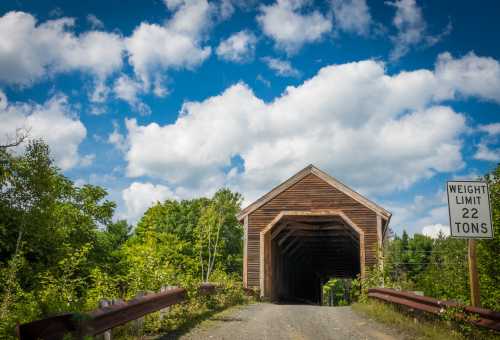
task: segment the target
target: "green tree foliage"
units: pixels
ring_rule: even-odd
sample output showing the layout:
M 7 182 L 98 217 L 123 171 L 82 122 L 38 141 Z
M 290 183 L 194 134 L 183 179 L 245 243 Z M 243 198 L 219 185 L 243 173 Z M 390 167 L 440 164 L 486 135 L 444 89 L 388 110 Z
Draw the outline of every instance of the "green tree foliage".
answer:
M 386 260 L 386 267 L 389 272 L 390 276 L 398 280 L 408 280 L 413 281 L 427 268 L 433 247 L 433 240 L 427 236 L 416 234 L 410 238 L 404 230 L 401 238 L 397 236 L 390 242 L 388 242 L 386 251 L 387 255 Z
M 142 291 L 157 291 L 164 285 L 184 286 L 192 292 L 202 279 L 200 253 L 205 257 L 209 248 L 213 256 L 210 261 L 211 279 L 221 280 L 227 294 L 222 300 L 222 305 L 242 300 L 241 289 L 237 288 L 241 281 L 242 249 L 242 227 L 235 218 L 240 209 L 241 195 L 222 188 L 211 198 L 199 198 L 190 200 L 158 202 L 145 213 L 134 230 L 126 221 L 113 221 L 115 203 L 106 199 L 107 193 L 103 188 L 89 184 L 79 187 L 63 175 L 51 159 L 48 146 L 42 141 L 34 141 L 26 145 L 24 154 L 11 153 L 6 147 L 0 149 L 0 338 L 14 338 L 14 323 L 29 321 L 60 312 L 93 310 L 102 298 L 130 298 Z M 216 230 L 217 243 L 207 242 L 206 233 Z
M 23 288 L 36 288 L 38 274 L 58 267 L 59 263 L 77 249 L 89 244 L 93 247 L 98 244 L 98 235 L 110 225 L 115 206 L 113 202 L 104 199 L 107 194 L 105 190 L 99 187 L 88 185 L 78 187 L 60 173 L 50 157 L 48 146 L 40 141 L 29 142 L 24 154 L 20 156 L 11 155 L 2 150 L 2 169 L 0 207 L 0 258 L 5 266 L 5 261 L 13 257 L 16 252 L 22 251 L 24 258 L 23 270 L 19 273 Z M 94 263 L 99 259 L 94 258 Z
M 421 273 L 415 279 L 416 288 L 423 290 L 426 295 L 447 300 L 454 300 L 465 303 L 469 303 L 469 288 L 468 275 L 467 252 L 467 244 L 465 240 L 441 236 L 433 242 L 432 254 L 428 259 L 428 264 L 425 271 Z
M 201 276 L 204 281 L 209 281 L 211 274 L 217 266 L 220 269 L 227 270 L 231 272 L 240 272 L 242 267 L 242 243 L 243 231 L 241 226 L 236 219 L 236 215 L 239 210 L 241 202 L 241 196 L 226 189 L 222 189 L 216 193 L 209 204 L 204 208 L 201 214 L 195 231 L 196 239 L 196 249 L 199 255 L 201 271 Z
M 217 268 L 228 272 L 241 275 L 242 265 L 243 230 L 241 224 L 236 220 L 236 215 L 240 208 L 242 198 L 240 194 L 232 192 L 227 189 L 221 189 L 215 193 L 212 198 L 200 198 L 179 201 L 169 200 L 162 203 L 160 202 L 148 209 L 138 223 L 135 233 L 136 240 L 145 240 L 153 234 L 157 239 L 162 235 L 172 235 L 179 241 L 189 245 L 182 248 L 184 262 L 175 264 L 189 270 L 189 274 L 207 281 L 207 269 L 210 265 L 210 272 Z
M 79 187 L 62 175 L 51 158 L 48 146 L 43 141 L 32 141 L 26 145 L 25 152 L 21 154 L 15 154 L 4 148 L 0 149 L 0 296 L 1 310 L 0 337 L 6 337 L 4 325 L 10 325 L 16 321 L 28 321 L 34 318 L 60 311 L 79 310 L 83 306 L 87 289 L 92 282 L 93 276 L 100 267 L 105 272 L 114 268 L 113 252 L 128 239 L 129 227 L 125 222 L 112 222 L 115 204 L 105 199 L 107 194 L 104 189 L 90 185 Z
M 488 240 L 481 240 L 478 244 L 478 262 L 481 290 L 481 300 L 483 305 L 500 311 L 500 163 L 494 171 L 485 178 L 489 185 L 490 198 L 492 213 L 492 219 L 494 230 L 494 239 Z
M 128 297 L 132 296 L 140 291 L 152 290 L 155 291 L 159 290 L 162 285 L 182 285 L 188 276 L 195 270 L 196 264 L 190 255 L 192 253 L 190 244 L 177 238 L 174 234 L 168 233 L 159 233 L 149 232 L 140 236 L 135 235 L 127 242 L 124 245 L 121 250 L 121 264 L 125 271 L 123 274 L 124 289 Z
M 195 241 L 194 229 L 197 227 L 202 210 L 208 205 L 210 200 L 206 198 L 195 198 L 197 199 L 179 201 L 173 200 L 168 200 L 162 203 L 160 202 L 148 209 L 138 223 L 136 229 L 136 234 L 140 235 L 147 232 L 164 233 L 169 233 L 177 235 L 181 239 L 188 241 Z

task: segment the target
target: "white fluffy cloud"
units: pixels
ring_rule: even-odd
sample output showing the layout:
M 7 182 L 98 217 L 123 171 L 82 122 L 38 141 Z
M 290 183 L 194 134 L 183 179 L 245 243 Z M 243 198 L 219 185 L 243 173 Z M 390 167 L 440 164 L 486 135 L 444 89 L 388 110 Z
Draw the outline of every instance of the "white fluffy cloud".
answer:
M 470 52 L 460 59 L 454 59 L 450 53 L 443 53 L 439 55 L 436 67 L 436 73 L 440 81 L 448 85 L 448 89 L 464 96 L 474 96 L 500 103 L 500 63 L 495 59 L 488 57 L 478 57 L 474 52 Z M 447 93 L 446 96 L 451 96 Z
M 393 37 L 395 47 L 391 53 L 390 58 L 393 60 L 397 60 L 408 52 L 411 47 L 419 43 L 423 40 L 426 27 L 426 23 L 423 18 L 421 10 L 416 3 L 415 0 L 397 0 L 390 4 L 396 8 L 396 13 L 393 20 L 394 25 L 398 31 L 397 35 Z
M 417 4 L 415 0 L 396 0 L 393 2 L 387 2 L 385 3 L 396 8 L 396 12 L 393 19 L 393 23 L 397 31 L 396 35 L 392 37 L 394 47 L 390 54 L 390 60 L 396 60 L 408 53 L 411 48 L 419 45 L 433 45 L 440 41 L 444 36 L 450 33 L 451 29 L 451 25 L 450 22 L 443 32 L 434 36 L 427 33 L 427 24 L 423 16 L 421 8 Z
M 437 225 L 448 226 L 448 211 L 446 194 L 443 188 L 433 194 L 425 196 L 421 195 L 415 196 L 412 202 L 406 203 L 400 203 L 394 204 L 390 202 L 383 203 L 393 214 L 391 221 L 391 228 L 399 234 L 404 230 L 411 234 L 416 233 L 424 233 L 424 230 L 432 230 L 432 226 Z
M 486 133 L 491 136 L 500 136 L 500 123 L 492 123 L 490 124 L 482 125 L 478 127 L 478 130 Z
M 99 81 L 103 81 L 108 75 L 122 67 L 122 61 L 123 43 L 121 37 L 116 34 L 98 31 L 90 31 L 77 35 L 71 30 L 74 25 L 74 18 L 62 18 L 37 24 L 36 20 L 32 15 L 22 12 L 9 12 L 0 18 L 0 82 L 19 85 L 29 85 L 44 77 L 58 73 L 78 70 L 90 73 L 96 77 Z
M 88 14 L 86 18 L 92 29 L 102 29 L 104 28 L 104 24 L 98 17 L 93 14 Z
M 430 237 L 435 239 L 439 237 L 440 234 L 446 237 L 450 235 L 450 229 L 448 225 L 438 224 L 434 224 L 432 225 L 428 225 L 423 227 L 422 230 L 422 234 Z
M 112 144 L 115 148 L 121 152 L 126 152 L 127 148 L 127 143 L 126 139 L 124 135 L 120 133 L 119 128 L 119 127 L 116 121 L 114 122 L 113 123 L 113 130 L 108 137 L 107 143 Z
M 140 100 L 139 95 L 145 91 L 144 84 L 141 82 L 135 80 L 124 74 L 123 74 L 115 80 L 113 88 L 114 93 L 116 97 L 123 100 L 127 102 L 131 107 L 142 115 L 148 115 L 152 112 L 148 105 L 145 104 Z
M 477 147 L 476 153 L 474 154 L 474 158 L 480 160 L 498 162 L 500 161 L 500 148 L 498 147 L 500 140 L 500 123 L 491 123 L 493 124 L 482 125 L 477 128 L 478 132 L 486 134 L 485 136 L 483 135 Z
M 491 149 L 488 145 L 484 143 L 479 143 L 481 144 L 478 144 L 476 153 L 474 154 L 474 158 L 480 160 L 495 162 L 499 162 L 500 160 L 500 149 Z
M 30 14 L 22 12 L 9 12 L 0 18 L 0 83 L 27 86 L 47 77 L 63 72 L 82 71 L 92 75 L 95 80 L 88 98 L 95 103 L 104 103 L 110 90 L 106 84 L 108 76 L 122 68 L 124 51 L 128 52 L 128 60 L 141 84 L 132 84 L 131 79 L 121 77 L 115 84 L 115 92 L 118 97 L 128 101 L 136 109 L 143 114 L 148 112 L 148 108 L 143 105 L 132 92 L 138 93 L 138 85 L 144 93 L 151 89 L 156 96 L 163 96 L 168 93 L 164 86 L 165 75 L 160 72 L 172 69 L 191 69 L 202 63 L 211 54 L 211 47 L 202 45 L 205 32 L 211 27 L 216 6 L 210 4 L 205 0 L 186 1 L 168 0 L 165 6 L 174 14 L 164 25 L 152 24 L 144 22 L 137 26 L 130 37 L 125 38 L 117 34 L 95 30 L 87 31 L 80 34 L 74 33 L 75 19 L 65 17 L 40 23 Z M 96 17 L 90 13 L 87 18 L 93 29 L 102 29 L 103 23 Z
M 80 166 L 85 167 L 89 166 L 95 161 L 96 155 L 94 154 L 88 154 L 81 157 L 79 164 Z
M 122 198 L 126 207 L 126 211 L 122 217 L 128 219 L 129 222 L 134 223 L 140 218 L 145 211 L 155 203 L 163 201 L 167 199 L 177 199 L 176 195 L 167 187 L 159 184 L 155 185 L 148 182 L 144 183 L 138 182 L 133 182 L 131 185 L 122 191 Z
M 116 97 L 121 99 L 129 103 L 134 104 L 138 100 L 138 96 L 143 90 L 143 85 L 139 82 L 135 81 L 126 75 L 124 74 L 117 78 L 114 84 L 114 90 Z
M 277 47 L 291 53 L 295 52 L 306 43 L 314 42 L 319 40 L 327 33 L 331 31 L 332 25 L 331 20 L 316 10 L 312 11 L 307 11 L 308 0 L 277 0 L 277 2 L 271 5 L 262 5 L 257 20 L 262 29 L 263 33 L 275 41 Z
M 407 188 L 419 180 L 433 176 L 437 172 L 450 172 L 458 170 L 464 165 L 461 154 L 462 142 L 460 136 L 465 130 L 465 117 L 451 108 L 439 105 L 440 101 L 452 99 L 468 90 L 461 84 L 453 84 L 442 78 L 436 70 L 418 70 L 391 75 L 386 74 L 384 64 L 371 60 L 323 67 L 315 76 L 296 87 L 289 86 L 281 96 L 268 104 L 260 99 L 244 84 L 240 83 L 232 86 L 219 95 L 200 102 L 185 103 L 176 122 L 162 126 L 155 123 L 140 125 L 134 120 L 127 120 L 129 148 L 126 157 L 128 162 L 127 173 L 131 178 L 146 175 L 166 180 L 173 187 L 182 187 L 188 192 L 197 188 L 228 185 L 246 194 L 247 198 L 252 198 L 312 162 L 365 193 L 377 193 Z M 243 169 L 237 167 L 235 161 L 239 156 L 244 163 Z M 485 99 L 480 92 L 469 94 Z M 473 75 L 467 81 L 476 82 Z
M 29 131 L 29 138 L 42 138 L 48 143 L 57 165 L 62 169 L 66 170 L 78 165 L 88 165 L 93 161 L 94 155 L 81 156 L 78 152 L 78 148 L 80 144 L 86 136 L 86 128 L 70 109 L 65 96 L 60 95 L 56 95 L 42 105 L 34 104 L 12 103 L 8 103 L 5 95 L 0 90 L 0 122 L 0 138 L 5 139 L 15 134 L 16 129 L 25 129 Z
M 263 57 L 262 59 L 267 65 L 271 70 L 275 71 L 277 75 L 288 77 L 298 77 L 300 76 L 300 72 L 292 66 L 290 62 L 288 61 L 270 57 Z
M 366 0 L 331 0 L 332 9 L 334 14 L 336 27 L 344 31 L 354 33 L 361 35 L 368 35 L 372 21 L 371 15 Z
M 248 61 L 253 59 L 257 40 L 256 36 L 252 33 L 248 31 L 245 30 L 235 33 L 225 40 L 221 41 L 219 45 L 216 50 L 216 54 L 222 59 L 234 62 L 240 63 Z
M 162 79 L 156 76 L 157 72 L 173 69 L 185 68 L 189 69 L 198 66 L 210 55 L 212 49 L 208 46 L 202 46 L 202 35 L 211 25 L 211 19 L 213 8 L 206 0 L 184 1 L 173 1 L 165 1 L 169 10 L 174 12 L 172 18 L 163 25 L 151 24 L 143 22 L 135 29 L 132 35 L 125 40 L 126 45 L 129 56 L 129 63 L 133 66 L 135 73 L 147 88 L 156 83 L 158 89 Z

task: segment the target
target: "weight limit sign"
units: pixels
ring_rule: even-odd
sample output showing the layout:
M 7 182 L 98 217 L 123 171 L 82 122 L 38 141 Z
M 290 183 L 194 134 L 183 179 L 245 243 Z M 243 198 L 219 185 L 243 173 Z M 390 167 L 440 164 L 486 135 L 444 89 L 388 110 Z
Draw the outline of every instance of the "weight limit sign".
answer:
M 457 238 L 478 239 L 493 238 L 493 232 L 488 187 L 487 183 L 478 181 L 449 181 L 447 184 L 447 191 L 450 221 L 450 226 L 451 236 Z

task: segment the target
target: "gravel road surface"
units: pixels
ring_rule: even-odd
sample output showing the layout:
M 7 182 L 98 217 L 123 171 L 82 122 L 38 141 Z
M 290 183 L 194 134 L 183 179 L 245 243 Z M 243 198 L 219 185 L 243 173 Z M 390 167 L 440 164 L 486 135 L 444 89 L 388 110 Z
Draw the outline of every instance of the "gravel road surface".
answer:
M 337 339 L 341 340 L 348 339 L 368 339 L 387 340 L 398 339 L 398 334 L 386 326 L 373 321 L 353 312 L 350 307 L 323 307 L 308 305 L 283 305 L 267 303 L 258 303 L 245 306 L 233 308 L 215 316 L 199 325 L 188 333 L 181 336 L 180 339 L 229 339 L 233 340 L 248 339 L 268 339 L 272 340 L 289 339 L 295 340 L 302 339 Z M 170 339 L 166 335 L 160 339 Z

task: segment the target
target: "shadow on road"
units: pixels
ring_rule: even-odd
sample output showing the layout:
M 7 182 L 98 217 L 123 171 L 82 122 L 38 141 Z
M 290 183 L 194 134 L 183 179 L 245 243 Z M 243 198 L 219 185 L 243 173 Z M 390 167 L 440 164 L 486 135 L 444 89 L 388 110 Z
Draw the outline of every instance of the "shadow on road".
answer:
M 186 323 L 176 330 L 172 331 L 167 334 L 154 338 L 156 340 L 173 340 L 180 339 L 184 335 L 189 332 L 203 321 L 207 320 L 219 322 L 241 322 L 245 320 L 236 317 L 224 316 L 213 316 L 216 314 L 222 312 L 226 308 L 218 308 L 220 309 L 211 310 L 203 313 L 194 319 Z

